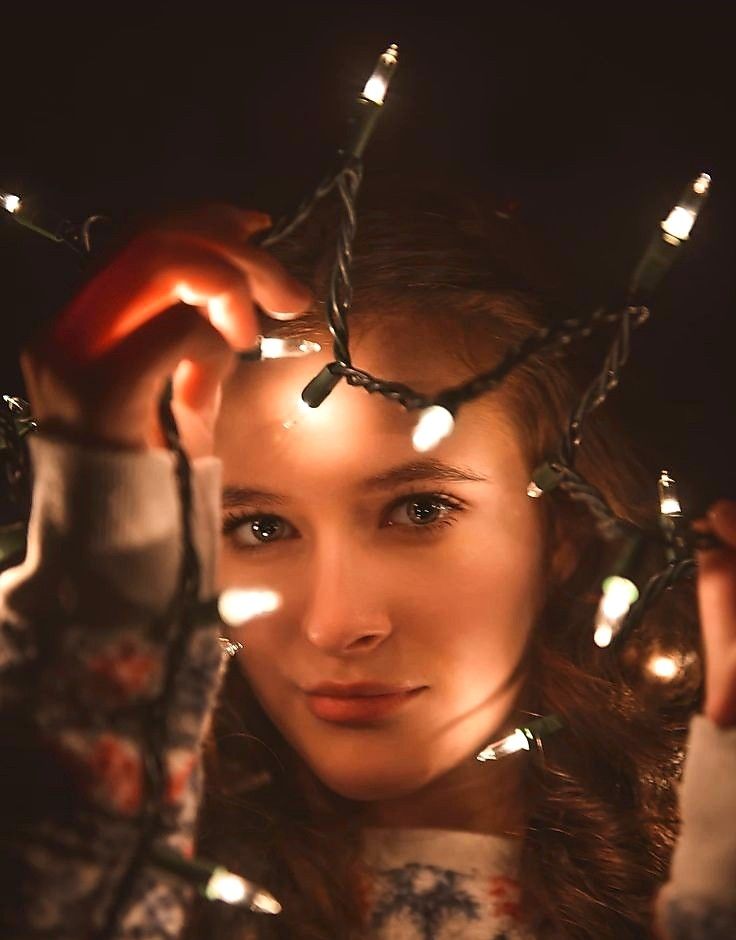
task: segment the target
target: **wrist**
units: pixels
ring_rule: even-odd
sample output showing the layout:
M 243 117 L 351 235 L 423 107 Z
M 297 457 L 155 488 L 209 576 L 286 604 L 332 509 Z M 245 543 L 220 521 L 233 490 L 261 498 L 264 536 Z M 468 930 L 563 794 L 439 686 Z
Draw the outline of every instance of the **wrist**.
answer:
M 703 715 L 719 727 L 724 729 L 736 727 L 736 691 L 734 694 L 720 698 L 713 698 L 707 695 L 703 711 Z

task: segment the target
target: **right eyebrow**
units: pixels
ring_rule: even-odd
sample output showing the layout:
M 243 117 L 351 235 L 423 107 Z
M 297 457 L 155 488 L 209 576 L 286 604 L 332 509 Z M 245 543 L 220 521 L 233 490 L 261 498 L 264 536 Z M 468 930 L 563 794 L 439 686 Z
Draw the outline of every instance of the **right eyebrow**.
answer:
M 222 509 L 254 504 L 263 505 L 282 506 L 287 503 L 287 499 L 282 495 L 259 489 L 240 486 L 235 484 L 223 486 L 222 495 Z

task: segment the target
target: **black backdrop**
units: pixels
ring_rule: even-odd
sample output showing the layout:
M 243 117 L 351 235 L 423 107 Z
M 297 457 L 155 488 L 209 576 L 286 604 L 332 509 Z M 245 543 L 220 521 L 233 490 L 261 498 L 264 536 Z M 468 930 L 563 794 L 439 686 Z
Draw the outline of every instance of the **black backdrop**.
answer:
M 712 195 L 679 262 L 658 294 L 653 317 L 636 336 L 632 361 L 617 397 L 629 423 L 661 464 L 680 477 L 696 512 L 717 495 L 736 495 L 734 407 L 736 400 L 734 273 L 734 68 L 728 4 L 713 2 L 582 4 L 514 2 L 503 6 L 492 1 L 484 4 L 369 3 L 255 4 L 202 3 L 190 10 L 175 4 L 28 5 L 2 18 L 0 187 L 45 199 L 73 219 L 100 210 L 123 222 L 144 212 L 193 201 L 223 199 L 276 212 L 291 207 L 321 175 L 341 137 L 350 103 L 388 42 L 399 42 L 401 60 L 381 122 L 367 154 L 368 169 L 413 167 L 452 173 L 518 202 L 518 214 L 563 248 L 577 266 L 583 305 L 621 284 L 657 224 L 688 180 L 703 169 L 714 176 Z M 3 391 L 22 392 L 16 351 L 33 326 L 57 310 L 78 281 L 73 255 L 0 218 L 0 252 Z

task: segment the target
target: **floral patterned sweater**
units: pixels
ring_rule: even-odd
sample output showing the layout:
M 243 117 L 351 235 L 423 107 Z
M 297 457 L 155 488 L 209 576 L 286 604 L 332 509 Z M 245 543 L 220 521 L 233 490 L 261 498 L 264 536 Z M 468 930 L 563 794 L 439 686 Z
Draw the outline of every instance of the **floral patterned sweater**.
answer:
M 174 940 L 183 932 L 193 889 L 152 863 L 152 845 L 191 856 L 195 817 L 201 790 L 200 750 L 220 681 L 222 662 L 218 624 L 206 622 L 182 630 L 177 603 L 182 554 L 181 520 L 173 457 L 168 451 L 124 452 L 75 446 L 38 435 L 30 441 L 35 490 L 24 563 L 0 575 L 0 856 L 0 937 L 23 940 Z M 518 909 L 514 841 L 466 833 L 370 830 L 366 833 L 367 909 L 371 940 L 445 940 L 452 937 L 516 940 L 528 938 Z M 736 928 L 736 729 L 721 730 L 702 717 L 694 718 L 680 797 L 683 823 L 669 879 L 657 899 L 658 930 L 666 940 L 732 940 Z M 193 467 L 193 536 L 201 564 L 200 599 L 213 595 L 219 536 L 220 461 L 205 457 Z

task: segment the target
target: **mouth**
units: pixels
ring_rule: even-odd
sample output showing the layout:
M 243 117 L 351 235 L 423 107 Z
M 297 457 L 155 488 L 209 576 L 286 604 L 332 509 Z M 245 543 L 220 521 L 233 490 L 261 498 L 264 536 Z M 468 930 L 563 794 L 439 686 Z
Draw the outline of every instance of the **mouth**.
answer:
M 307 708 L 317 717 L 328 722 L 351 724 L 369 724 L 394 714 L 410 703 L 422 692 L 426 690 L 427 686 L 411 687 L 388 686 L 374 683 L 359 683 L 347 685 L 325 683 L 307 692 L 306 697 Z

